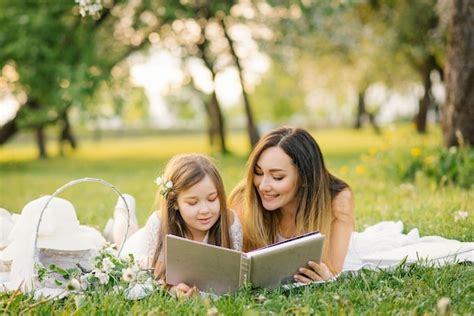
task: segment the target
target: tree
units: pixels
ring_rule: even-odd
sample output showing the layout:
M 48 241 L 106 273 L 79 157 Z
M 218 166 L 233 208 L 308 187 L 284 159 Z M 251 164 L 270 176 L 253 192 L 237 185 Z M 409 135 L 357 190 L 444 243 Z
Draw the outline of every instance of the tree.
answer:
M 445 35 L 442 26 L 439 22 L 439 18 L 436 8 L 437 0 L 425 0 L 415 1 L 401 0 L 397 1 L 389 0 L 376 0 L 370 2 L 375 17 L 382 20 L 394 36 L 388 38 L 386 48 L 394 52 L 401 52 L 405 57 L 406 61 L 418 75 L 419 79 L 423 85 L 424 93 L 420 99 L 418 112 L 414 119 L 418 133 L 426 133 L 426 128 L 427 114 L 434 102 L 432 91 L 431 73 L 435 71 L 439 73 L 441 78 L 443 78 L 443 72 L 442 68 L 444 56 L 445 40 Z
M 27 95 L 26 102 L 20 108 L 15 118 L 0 129 L 0 144 L 6 143 L 17 131 L 24 129 L 35 129 L 40 157 L 46 157 L 44 128 L 48 125 L 63 122 L 61 137 L 70 142 L 72 147 L 76 145 L 66 114 L 73 106 L 84 110 L 92 104 L 88 103 L 102 82 L 112 79 L 111 73 L 114 67 L 132 53 L 146 46 L 148 35 L 157 28 L 157 24 L 135 18 L 143 13 L 146 7 L 135 3 L 122 3 L 118 0 L 113 6 L 105 7 L 101 15 L 80 19 L 77 5 L 72 8 L 70 3 L 59 2 L 45 3 L 29 3 L 3 1 L 0 5 L 0 23 L 2 27 L 0 34 L 0 66 L 12 69 L 18 73 L 19 80 L 14 83 L 13 93 L 23 93 Z M 133 25 L 121 23 L 124 19 L 135 20 Z
M 442 110 L 442 124 L 444 143 L 446 147 L 457 146 L 462 142 L 468 145 L 474 145 L 474 53 L 474 2 L 470 0 L 451 0 L 448 36 L 447 58 L 445 70 L 447 97 L 446 103 Z
M 254 148 L 260 137 L 258 130 L 255 124 L 250 102 L 250 100 L 247 93 L 243 75 L 243 70 L 240 59 L 236 51 L 236 42 L 232 38 L 229 33 L 227 24 L 229 23 L 225 20 L 229 19 L 222 16 L 219 20 L 221 26 L 223 30 L 229 46 L 230 53 L 237 68 L 239 75 L 239 81 L 241 86 L 244 105 L 245 112 L 247 120 L 247 132 L 249 137 L 251 148 Z

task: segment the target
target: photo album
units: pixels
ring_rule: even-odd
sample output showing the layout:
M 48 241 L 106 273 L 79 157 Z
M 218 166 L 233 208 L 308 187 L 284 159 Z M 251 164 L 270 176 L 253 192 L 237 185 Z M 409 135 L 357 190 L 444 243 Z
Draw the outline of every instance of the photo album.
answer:
M 166 280 L 168 284 L 175 285 L 179 283 L 184 283 L 191 286 L 195 286 L 201 291 L 208 292 L 220 295 L 233 292 L 248 282 L 253 286 L 271 289 L 294 282 L 293 277 L 300 267 L 307 266 L 308 261 L 320 262 L 322 254 L 324 240 L 325 236 L 317 232 L 313 232 L 274 244 L 246 253 L 190 240 L 172 235 L 166 235 L 166 250 L 165 254 L 166 268 Z

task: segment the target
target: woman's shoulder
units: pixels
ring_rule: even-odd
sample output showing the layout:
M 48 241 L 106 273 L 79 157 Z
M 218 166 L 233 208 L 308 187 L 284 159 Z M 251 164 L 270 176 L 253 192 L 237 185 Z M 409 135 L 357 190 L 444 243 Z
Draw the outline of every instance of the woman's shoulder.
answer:
M 348 186 L 333 197 L 332 203 L 333 215 L 336 217 L 347 216 L 354 217 L 354 197 L 353 192 Z

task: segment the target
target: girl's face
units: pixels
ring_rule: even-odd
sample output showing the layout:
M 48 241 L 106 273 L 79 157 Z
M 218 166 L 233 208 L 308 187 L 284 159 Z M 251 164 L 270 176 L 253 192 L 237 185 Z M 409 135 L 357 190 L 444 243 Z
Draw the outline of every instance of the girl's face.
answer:
M 281 208 L 284 211 L 294 212 L 296 210 L 297 200 L 296 198 L 298 178 L 298 172 L 291 159 L 280 147 L 270 147 L 262 152 L 255 167 L 254 174 L 254 183 L 262 202 L 264 209 L 271 211 L 276 210 Z
M 193 240 L 202 241 L 209 230 L 217 221 L 220 215 L 220 203 L 216 187 L 210 177 L 206 175 L 201 181 L 186 190 L 184 190 L 178 195 L 177 200 L 179 211 L 187 227 L 193 235 Z

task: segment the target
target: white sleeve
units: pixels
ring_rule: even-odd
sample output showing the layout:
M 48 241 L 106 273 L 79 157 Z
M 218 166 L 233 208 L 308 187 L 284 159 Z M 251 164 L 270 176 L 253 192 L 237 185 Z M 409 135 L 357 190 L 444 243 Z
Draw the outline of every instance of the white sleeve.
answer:
M 155 254 L 156 248 L 158 244 L 159 233 L 160 229 L 160 219 L 156 211 L 149 218 L 145 226 L 140 229 L 129 238 L 126 241 L 124 245 L 121 253 L 121 257 L 124 257 L 129 254 L 132 254 L 141 267 L 146 269 L 151 268 L 152 261 Z
M 240 251 L 242 248 L 243 239 L 242 232 L 242 227 L 238 216 L 233 210 L 229 210 L 232 212 L 233 216 L 233 222 L 230 227 L 230 234 L 232 245 L 232 249 Z
M 151 267 L 159 241 L 161 221 L 159 216 L 156 210 L 150 217 L 145 225 L 146 229 L 146 234 L 147 238 L 146 242 L 147 248 L 147 261 L 148 259 L 147 265 L 150 269 L 154 267 Z

